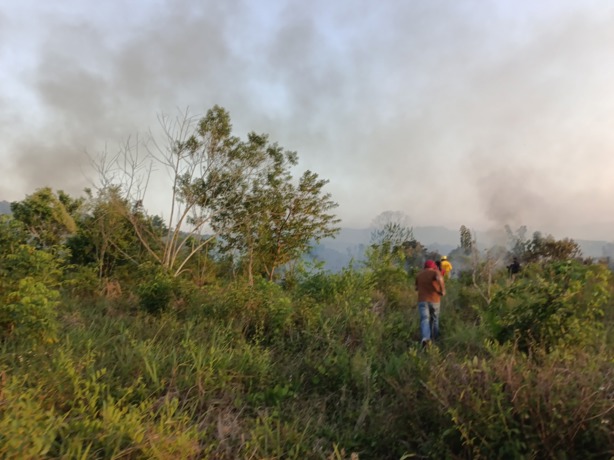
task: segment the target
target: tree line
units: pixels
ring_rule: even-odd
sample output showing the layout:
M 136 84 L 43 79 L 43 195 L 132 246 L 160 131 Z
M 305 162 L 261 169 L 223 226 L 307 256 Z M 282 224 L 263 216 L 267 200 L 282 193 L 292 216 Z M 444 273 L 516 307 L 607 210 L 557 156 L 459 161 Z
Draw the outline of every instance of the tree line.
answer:
M 111 277 L 117 268 L 126 265 L 153 264 L 174 278 L 185 274 L 201 284 L 206 277 L 207 259 L 214 254 L 235 272 L 246 276 L 253 285 L 255 275 L 273 280 L 280 268 L 298 260 L 315 241 L 337 234 L 339 221 L 333 213 L 337 205 L 324 189 L 328 182 L 312 171 L 305 171 L 296 179 L 293 174 L 298 162 L 298 155 L 270 141 L 267 135 L 250 132 L 244 140 L 233 134 L 229 112 L 215 105 L 202 118 L 193 118 L 186 113 L 175 119 L 160 116 L 161 136 L 156 138 L 128 140 L 116 154 L 104 152 L 93 159 L 97 174 L 96 187 L 85 190 L 85 197 L 72 197 L 60 190 L 56 192 L 47 187 L 38 190 L 21 201 L 10 204 L 14 219 L 24 225 L 36 245 L 45 248 L 63 244 L 71 250 L 71 262 L 95 266 L 100 279 Z M 167 198 L 162 216 L 150 213 L 144 204 L 151 204 L 155 189 Z M 165 184 L 159 177 L 170 178 L 167 189 L 160 190 Z

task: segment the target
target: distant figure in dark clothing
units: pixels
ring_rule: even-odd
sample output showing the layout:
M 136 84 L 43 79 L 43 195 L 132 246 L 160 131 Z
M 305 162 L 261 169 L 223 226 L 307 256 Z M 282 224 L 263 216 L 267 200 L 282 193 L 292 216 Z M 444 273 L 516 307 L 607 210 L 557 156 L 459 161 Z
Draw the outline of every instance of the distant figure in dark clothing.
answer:
M 437 268 L 442 274 L 442 275 L 444 274 L 442 269 L 442 265 L 440 260 L 436 260 L 438 261 L 435 261 L 435 265 L 436 263 Z
M 519 262 L 517 257 L 514 257 L 512 262 L 511 264 L 507 266 L 508 272 L 512 280 L 516 278 L 514 277 L 520 272 L 521 268 L 521 266 Z

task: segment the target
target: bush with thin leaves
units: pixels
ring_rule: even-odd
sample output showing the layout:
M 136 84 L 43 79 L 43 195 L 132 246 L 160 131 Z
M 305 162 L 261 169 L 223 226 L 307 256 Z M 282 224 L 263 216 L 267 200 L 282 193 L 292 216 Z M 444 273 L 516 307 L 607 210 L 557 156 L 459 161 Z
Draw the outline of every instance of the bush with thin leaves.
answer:
M 19 339 L 36 341 L 53 339 L 57 328 L 56 317 L 56 309 L 59 292 L 50 288 L 30 277 L 26 277 L 20 281 L 17 290 L 8 293 L 0 307 L 0 324 L 4 337 L 14 337 Z
M 534 266 L 525 269 L 525 276 L 518 278 L 505 289 L 498 292 L 484 314 L 485 323 L 494 338 L 500 342 L 516 342 L 521 350 L 528 350 L 534 346 L 552 349 L 558 346 L 599 343 L 604 334 L 602 320 L 609 297 L 608 283 L 612 275 L 602 264 L 589 266 L 573 261 L 553 262 L 542 267 Z

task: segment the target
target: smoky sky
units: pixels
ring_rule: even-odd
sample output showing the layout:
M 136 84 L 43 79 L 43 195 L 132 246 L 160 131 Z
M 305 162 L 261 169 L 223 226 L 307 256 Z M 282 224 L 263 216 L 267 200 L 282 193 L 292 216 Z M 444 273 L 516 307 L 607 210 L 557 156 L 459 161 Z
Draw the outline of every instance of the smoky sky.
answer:
M 268 133 L 285 148 L 299 152 L 299 169 L 311 169 L 330 181 L 328 190 L 339 204 L 338 213 L 346 226 L 366 226 L 385 209 L 407 213 L 413 225 L 460 225 L 499 228 L 506 224 L 558 229 L 575 224 L 607 221 L 614 190 L 613 180 L 614 108 L 613 9 L 602 2 L 431 1 L 240 1 L 79 2 L 66 0 L 47 4 L 31 0 L 16 5 L 0 0 L 0 153 L 5 177 L 0 184 L 0 199 L 14 200 L 46 185 L 78 194 L 88 183 L 87 153 L 115 148 L 129 136 L 154 126 L 157 115 L 187 108 L 199 114 L 218 103 L 229 110 L 237 135 L 251 130 Z

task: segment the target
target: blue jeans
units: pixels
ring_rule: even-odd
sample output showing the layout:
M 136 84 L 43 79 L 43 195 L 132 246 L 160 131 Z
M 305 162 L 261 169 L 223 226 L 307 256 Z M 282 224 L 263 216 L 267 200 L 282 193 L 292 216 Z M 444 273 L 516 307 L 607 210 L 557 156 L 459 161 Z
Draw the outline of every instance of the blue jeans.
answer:
M 439 317 L 440 303 L 426 302 L 419 302 L 418 307 L 420 315 L 420 329 L 421 327 L 422 340 L 435 340 L 439 335 Z

